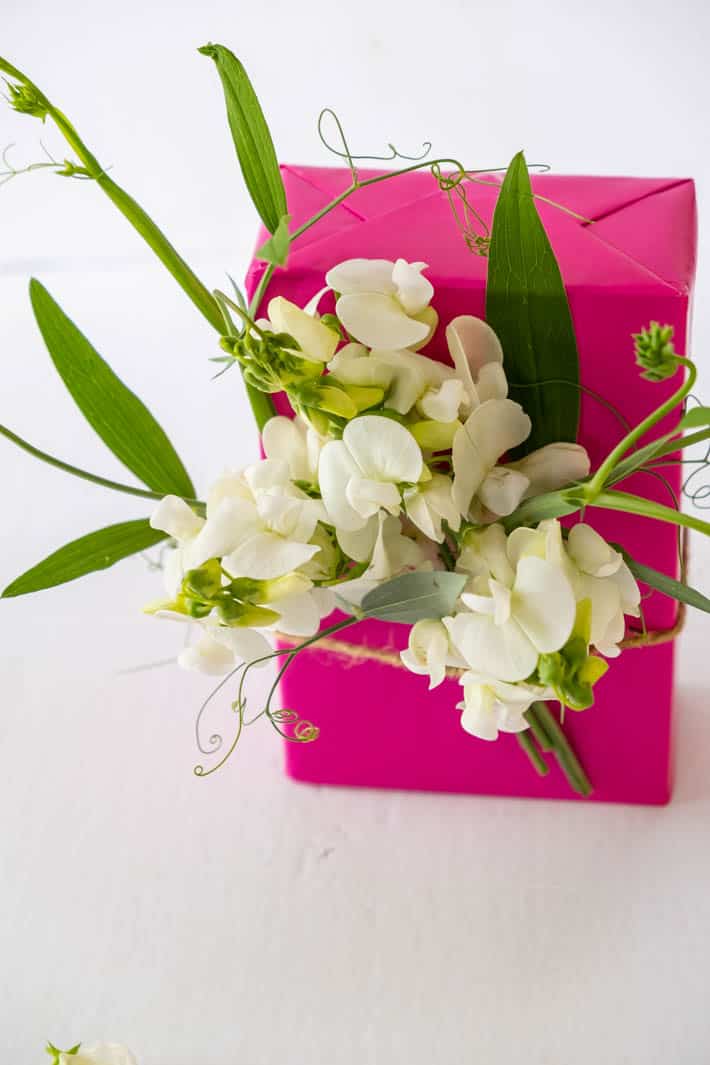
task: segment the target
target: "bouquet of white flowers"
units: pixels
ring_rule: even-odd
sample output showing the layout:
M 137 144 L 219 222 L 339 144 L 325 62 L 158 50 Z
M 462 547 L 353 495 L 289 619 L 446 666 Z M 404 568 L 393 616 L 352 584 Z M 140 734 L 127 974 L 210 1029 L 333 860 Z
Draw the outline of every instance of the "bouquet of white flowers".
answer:
M 575 340 L 564 285 L 537 212 L 522 154 L 515 156 L 503 181 L 491 233 L 479 232 L 466 190 L 481 177 L 453 160 L 418 161 L 383 175 L 362 180 L 343 137 L 352 185 L 302 226 L 290 230 L 284 187 L 265 120 L 241 63 L 226 49 L 211 45 L 202 50 L 214 59 L 224 85 L 229 123 L 248 190 L 270 236 L 259 252 L 267 267 L 253 297 L 207 290 L 136 202 L 110 178 L 67 119 L 23 73 L 0 59 L 15 110 L 55 122 L 77 158 L 40 165 L 97 183 L 141 234 L 218 333 L 223 367 L 240 366 L 262 438 L 263 460 L 225 472 L 199 499 L 184 466 L 153 416 L 121 382 L 38 281 L 31 282 L 32 306 L 51 358 L 84 415 L 114 453 L 146 486 L 139 489 L 105 479 L 45 454 L 2 426 L 4 436 L 46 462 L 106 487 L 157 501 L 150 517 L 102 529 L 64 547 L 7 586 L 5 597 L 34 592 L 83 575 L 165 540 L 164 595 L 146 608 L 153 615 L 189 622 L 193 636 L 178 658 L 180 665 L 235 681 L 236 736 L 203 776 L 225 763 L 246 723 L 264 715 L 288 739 L 309 743 L 319 730 L 293 712 L 271 708 L 276 684 L 258 714 L 247 719 L 245 685 L 251 667 L 285 657 L 279 678 L 301 651 L 368 617 L 411 626 L 401 665 L 438 685 L 454 670 L 462 686 L 461 723 L 467 732 L 486 741 L 514 732 L 537 770 L 547 772 L 541 752 L 553 750 L 574 788 L 588 794 L 589 784 L 547 703 L 579 711 L 593 705 L 593 689 L 628 640 L 627 619 L 642 617 L 637 580 L 707 612 L 710 601 L 685 583 L 642 566 L 582 520 L 588 507 L 618 510 L 710 534 L 710 523 L 614 487 L 631 473 L 659 463 L 689 443 L 710 439 L 710 410 L 697 406 L 681 420 L 678 431 L 641 442 L 692 391 L 694 364 L 674 351 L 671 328 L 640 323 L 634 352 L 647 381 L 683 378 L 676 392 L 627 434 L 592 473 L 587 453 L 576 441 L 580 386 Z M 275 267 L 286 263 L 292 242 L 358 189 L 426 166 L 459 209 L 456 218 L 473 253 L 489 256 L 488 322 L 467 314 L 442 323 L 451 360 L 445 365 L 424 352 L 439 323 L 425 263 L 372 258 L 334 262 L 305 306 L 265 296 Z M 522 376 L 536 385 L 529 415 L 520 402 Z M 294 418 L 275 414 L 273 393 L 287 395 Z M 550 385 L 567 387 L 567 400 L 547 384 L 543 367 L 555 369 Z M 562 526 L 559 519 L 578 514 L 582 519 Z

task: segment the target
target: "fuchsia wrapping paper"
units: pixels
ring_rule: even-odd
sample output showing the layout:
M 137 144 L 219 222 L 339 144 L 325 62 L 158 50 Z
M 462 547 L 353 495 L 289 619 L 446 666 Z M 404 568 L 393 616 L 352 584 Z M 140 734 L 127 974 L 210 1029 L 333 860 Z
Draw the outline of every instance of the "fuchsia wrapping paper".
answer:
M 537 200 L 538 208 L 559 262 L 567 289 L 579 348 L 582 383 L 614 403 L 631 423 L 637 423 L 677 387 L 677 383 L 650 384 L 642 381 L 634 361 L 631 335 L 653 319 L 675 326 L 676 351 L 685 353 L 695 254 L 695 196 L 691 180 L 559 176 L 532 176 L 533 191 L 560 206 Z M 554 798 L 575 797 L 555 764 L 546 778 L 537 777 L 512 735 L 490 744 L 467 735 L 459 725 L 460 685 L 452 679 L 428 693 L 426 678 L 373 662 L 353 664 L 317 649 L 297 661 L 283 683 L 281 703 L 321 726 L 321 736 L 315 744 L 286 744 L 286 770 L 296 779 L 316 783 Z M 324 285 L 324 273 L 337 262 L 356 257 L 427 261 L 441 326 L 424 353 L 448 362 L 443 330 L 450 319 L 464 313 L 484 316 L 486 261 L 467 250 L 444 195 L 428 173 L 418 172 L 362 189 L 301 237 L 293 247 L 287 268 L 276 270 L 264 300 L 280 294 L 302 305 Z M 674 644 L 626 650 L 596 687 L 596 706 L 581 714 L 568 712 L 564 726 L 594 786 L 593 800 L 659 804 L 670 800 Z M 677 577 L 676 529 L 643 518 L 591 510 L 585 517 L 608 539 L 622 543 L 637 560 Z M 349 171 L 291 166 L 283 168 L 292 228 L 299 225 L 349 185 Z M 623 434 L 613 414 L 583 394 L 579 437 L 596 465 Z M 379 647 L 405 647 L 408 627 L 369 621 L 341 634 L 351 643 Z M 654 592 L 643 604 L 649 629 L 667 629 L 676 621 L 676 603 Z M 668 489 L 650 476 L 638 475 L 622 487 L 669 504 Z M 490 224 L 498 189 L 489 185 L 471 185 L 470 196 L 481 216 Z M 265 265 L 254 260 L 246 282 L 252 294 Z M 678 467 L 664 471 L 676 494 L 681 489 Z M 673 428 L 672 418 L 658 427 L 658 433 Z

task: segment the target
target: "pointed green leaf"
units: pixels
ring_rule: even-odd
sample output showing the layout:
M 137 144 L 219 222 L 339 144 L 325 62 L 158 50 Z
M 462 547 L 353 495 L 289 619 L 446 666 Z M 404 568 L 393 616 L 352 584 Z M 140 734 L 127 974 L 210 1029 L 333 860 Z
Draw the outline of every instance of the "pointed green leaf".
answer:
M 109 526 L 81 537 L 67 544 L 24 573 L 5 588 L 1 598 L 8 598 L 30 593 L 71 581 L 94 571 L 107 568 L 124 558 L 153 546 L 166 538 L 165 533 L 151 528 L 147 519 L 139 519 Z
M 517 457 L 551 442 L 576 440 L 579 415 L 579 362 L 575 336 L 566 293 L 558 265 L 535 205 L 524 155 L 521 151 L 513 159 L 507 171 L 495 210 L 490 244 L 486 301 L 486 318 L 499 337 L 504 351 L 504 367 L 511 386 L 511 397 L 521 404 L 532 418 L 532 433 L 517 453 Z
M 684 429 L 697 428 L 710 425 L 710 407 L 698 406 L 690 409 L 685 413 L 680 423 L 680 428 Z
M 34 279 L 30 282 L 30 297 L 37 322 L 50 355 L 61 378 L 90 425 L 119 460 L 153 491 L 193 498 L 195 491 L 189 476 L 163 429 L 138 397 L 127 388 L 63 311 L 41 283 Z
M 621 549 L 628 567 L 636 578 L 650 587 L 678 601 L 706 612 L 710 613 L 710 599 L 698 591 L 681 582 L 674 579 L 633 559 Z
M 423 619 L 437 619 L 453 613 L 455 602 L 466 584 L 467 576 L 451 572 L 413 572 L 391 579 L 371 591 L 362 599 L 360 616 L 410 624 Z
M 290 248 L 290 238 L 288 227 L 290 216 L 286 215 L 281 218 L 274 234 L 259 249 L 256 254 L 256 258 L 276 266 L 285 266 L 287 262 Z
M 233 53 L 221 45 L 208 44 L 199 49 L 200 53 L 211 57 L 215 62 L 224 90 L 228 121 L 240 165 L 248 191 L 259 215 L 270 234 L 275 234 L 283 217 L 287 214 L 286 195 L 272 139 L 259 102 L 244 67 Z

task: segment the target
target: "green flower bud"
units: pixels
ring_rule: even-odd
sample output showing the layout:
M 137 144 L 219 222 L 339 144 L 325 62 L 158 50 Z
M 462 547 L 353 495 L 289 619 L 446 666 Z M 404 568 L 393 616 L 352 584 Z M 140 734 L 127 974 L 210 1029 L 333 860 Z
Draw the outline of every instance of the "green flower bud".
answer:
M 431 420 L 417 422 L 409 427 L 410 431 L 419 444 L 424 450 L 433 451 L 444 451 L 452 448 L 454 436 L 462 424 L 457 420 L 450 422 L 442 422 Z
M 655 382 L 664 380 L 674 375 L 678 367 L 677 358 L 672 340 L 674 329 L 671 325 L 660 326 L 658 322 L 652 321 L 649 327 L 634 335 L 636 362 L 643 370 L 642 377 L 647 380 Z
M 222 591 L 222 573 L 219 561 L 215 558 L 204 563 L 201 567 L 188 571 L 183 579 L 182 586 L 183 595 L 208 601 Z
M 44 122 L 48 113 L 47 107 L 38 94 L 35 89 L 23 84 L 16 85 L 6 80 L 6 84 L 10 93 L 9 104 L 16 112 L 36 117 Z
M 263 607 L 242 603 L 228 597 L 217 604 L 217 612 L 221 621 L 226 625 L 232 627 L 261 627 L 273 624 L 279 620 L 279 613 Z

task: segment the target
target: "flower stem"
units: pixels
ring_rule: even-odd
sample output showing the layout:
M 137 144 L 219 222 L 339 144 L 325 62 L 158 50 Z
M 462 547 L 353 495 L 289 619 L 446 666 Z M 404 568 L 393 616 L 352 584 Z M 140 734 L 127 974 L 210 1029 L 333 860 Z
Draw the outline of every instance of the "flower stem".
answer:
M 671 411 L 684 400 L 693 387 L 697 376 L 695 365 L 691 360 L 680 356 L 675 356 L 678 367 L 688 369 L 688 374 L 682 385 L 672 396 L 625 436 L 611 451 L 586 487 L 587 502 L 591 504 L 602 491 L 615 468 L 626 452 Z
M 307 220 L 290 235 L 291 244 L 330 212 L 335 209 L 358 190 L 417 170 L 430 168 L 444 164 L 449 164 L 462 173 L 466 173 L 463 166 L 458 160 L 447 158 L 435 159 L 437 160 L 421 161 L 407 167 L 392 171 L 361 181 L 355 176 L 349 186 Z M 249 310 L 251 315 L 255 316 L 258 311 L 275 269 L 274 264 L 269 264 L 261 277 L 250 303 Z
M 537 713 L 535 703 L 524 715 L 529 724 L 537 742 L 544 752 L 551 752 L 554 748 L 554 743 L 545 729 L 540 722 Z
M 65 139 L 82 163 L 87 175 L 98 185 L 144 240 L 209 323 L 220 335 L 225 331 L 221 309 L 214 297 L 141 206 L 120 186 L 108 174 L 84 142 L 70 121 L 25 74 L 0 57 L 0 70 L 33 91 Z M 259 428 L 276 412 L 271 397 L 260 392 L 251 385 L 245 384 L 249 400 Z
M 588 797 L 593 791 L 591 783 L 575 754 L 560 725 L 546 703 L 536 702 L 534 706 L 535 715 L 540 725 L 547 734 L 552 745 L 552 750 L 572 789 L 583 797 Z
M 0 434 L 36 458 L 63 471 L 90 482 L 116 491 L 151 500 L 160 500 L 164 497 L 165 493 L 138 488 L 105 478 L 69 464 L 37 448 L 0 423 Z M 189 505 L 205 507 L 201 501 L 181 496 Z
M 619 511 L 644 516 L 694 530 L 710 536 L 710 523 L 701 519 L 668 506 L 645 499 L 632 494 L 616 490 L 608 490 L 600 493 L 590 505 L 594 507 Z
M 541 776 L 546 776 L 549 772 L 549 767 L 535 745 L 529 730 L 516 733 L 516 738 L 519 745 L 526 754 L 537 773 Z

